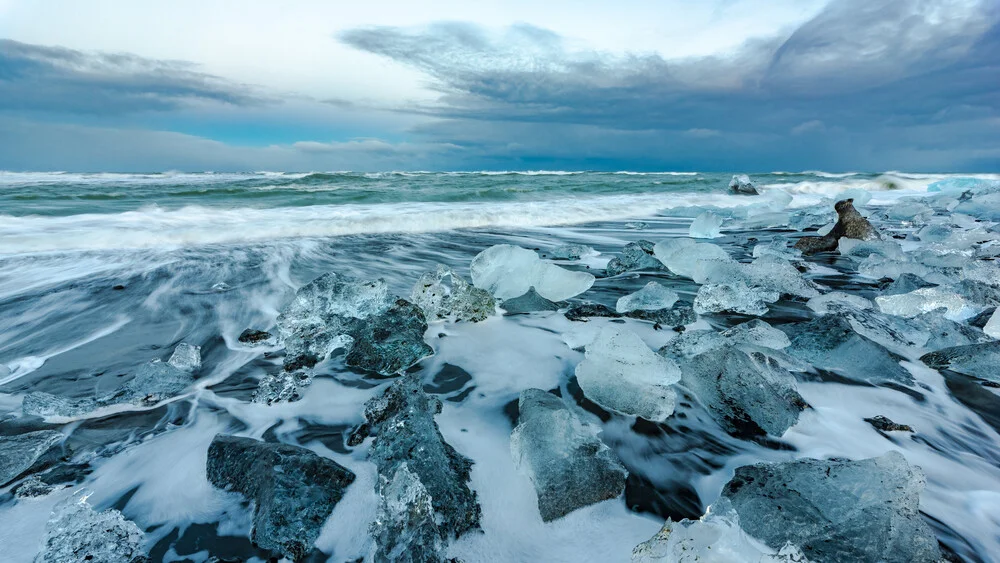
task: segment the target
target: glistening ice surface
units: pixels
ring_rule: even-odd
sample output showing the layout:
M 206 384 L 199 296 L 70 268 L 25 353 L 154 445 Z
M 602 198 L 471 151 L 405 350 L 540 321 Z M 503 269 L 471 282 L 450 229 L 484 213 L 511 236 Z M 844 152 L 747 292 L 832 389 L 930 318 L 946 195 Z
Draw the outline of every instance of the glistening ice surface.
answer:
M 1000 281 L 997 204 L 1000 178 L 932 175 L 789 173 L 751 175 L 759 195 L 733 194 L 729 174 L 477 173 L 353 174 L 0 174 L 0 479 L 0 545 L 4 562 L 24 563 L 84 548 L 129 559 L 137 549 L 155 562 L 266 561 L 283 554 L 250 541 L 260 516 L 251 496 L 307 488 L 268 466 L 248 478 L 247 493 L 213 486 L 207 474 L 210 446 L 219 433 L 302 447 L 353 474 L 319 528 L 302 561 L 399 560 L 401 553 L 465 561 L 621 562 L 642 561 L 679 561 L 677 550 L 741 560 L 822 561 L 832 553 L 877 559 L 875 531 L 920 556 L 992 562 L 1000 551 L 1000 409 L 995 362 Z M 296 334 L 318 363 L 288 363 L 277 325 L 301 287 L 330 272 L 351 283 L 385 283 L 377 315 L 342 308 L 315 321 L 344 323 L 347 338 L 322 340 L 317 326 Z M 837 216 L 833 204 L 847 196 L 881 234 L 882 240 L 840 242 L 840 249 L 804 257 L 791 247 L 798 238 L 832 231 Z M 775 507 L 733 476 L 771 475 L 767 488 L 794 487 L 813 503 L 831 499 L 818 516 L 787 515 L 801 526 L 766 526 Z M 646 386 L 674 393 L 673 414 L 650 421 L 600 403 Z M 525 261 L 490 261 L 485 293 L 474 289 L 473 258 L 498 244 L 520 247 Z M 543 414 L 564 424 L 519 421 L 518 401 L 529 388 L 548 393 Z M 859 519 L 844 513 L 843 492 L 872 490 L 888 500 Z M 549 301 L 508 316 L 495 306 L 523 291 L 525 278 Z M 574 471 L 617 474 L 619 465 L 628 473 L 623 491 L 565 480 Z M 586 356 L 600 369 L 601 392 L 590 398 L 575 376 Z M 405 375 L 377 373 L 352 357 L 406 358 Z M 468 516 L 457 526 L 442 517 L 456 501 L 441 490 L 449 486 Z M 271 401 L 255 401 L 262 380 L 292 391 Z M 838 548 L 813 549 L 815 526 L 827 526 Z M 116 550 L 86 530 L 105 525 L 108 538 L 126 538 Z M 408 400 L 393 402 L 385 389 L 404 379 Z M 609 384 L 637 377 L 644 383 L 615 394 Z M 814 474 L 831 466 L 840 480 L 826 483 Z M 267 496 L 269 515 L 290 509 Z M 628 370 L 670 361 L 670 370 Z M 315 459 L 291 449 L 287 460 Z M 424 450 L 447 462 L 425 463 Z M 69 527 L 67 513 L 87 516 Z M 630 334 L 624 347 L 609 335 Z

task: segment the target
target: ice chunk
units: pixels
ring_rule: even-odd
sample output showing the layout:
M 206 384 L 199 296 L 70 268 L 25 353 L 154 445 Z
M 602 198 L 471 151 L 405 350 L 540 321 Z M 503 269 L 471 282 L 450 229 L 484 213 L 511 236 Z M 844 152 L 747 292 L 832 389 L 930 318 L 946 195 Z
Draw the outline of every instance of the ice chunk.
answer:
M 650 281 L 646 286 L 634 293 L 619 298 L 616 305 L 616 311 L 623 314 L 635 310 L 645 310 L 650 311 L 664 309 L 668 309 L 674 305 L 679 298 L 677 294 L 655 281 Z
M 926 354 L 919 359 L 927 365 L 935 369 L 946 369 L 995 383 L 1000 383 L 1000 372 L 996 366 L 1000 366 L 1000 341 L 989 342 L 966 345 L 947 348 Z
M 60 432 L 52 430 L 41 430 L 10 436 L 0 436 L 0 486 L 4 486 L 30 470 L 44 464 L 48 458 L 55 458 L 59 456 L 57 446 L 62 442 L 64 435 Z
M 46 525 L 44 545 L 33 563 L 78 563 L 82 562 L 105 563 L 148 563 L 149 559 L 143 553 L 144 534 L 135 523 L 125 519 L 120 511 L 112 509 L 101 512 L 94 511 L 84 498 L 74 497 L 58 507 Z
M 844 237 L 839 239 L 838 244 L 838 249 L 841 255 L 864 258 L 870 255 L 875 254 L 891 259 L 898 260 L 905 260 L 906 257 L 899 244 L 894 241 L 868 240 L 861 240 Z
M 495 312 L 496 301 L 489 292 L 471 285 L 446 266 L 438 265 L 436 273 L 425 273 L 415 284 L 411 293 L 411 301 L 422 310 L 428 322 L 443 319 L 453 319 L 457 321 L 476 322 L 484 320 Z
M 994 311 L 990 318 L 984 326 L 983 331 L 992 338 L 1000 340 L 1000 313 Z
M 28 392 L 22 400 L 22 411 L 27 415 L 46 417 L 58 416 L 63 417 L 76 417 L 85 415 L 99 408 L 95 398 L 71 398 L 52 394 L 45 392 Z
M 427 327 L 424 312 L 417 306 L 405 300 L 391 297 L 384 280 L 362 282 L 330 273 L 318 278 L 300 289 L 292 303 L 279 315 L 277 323 L 279 334 L 286 350 L 284 365 L 286 371 L 292 372 L 312 367 L 338 349 L 347 349 L 346 363 L 350 366 L 388 376 L 406 369 L 434 352 L 422 339 Z M 259 400 L 269 402 L 274 398 L 265 393 Z M 290 382 L 290 378 L 279 378 L 284 382 Z
M 912 382 L 912 377 L 899 363 L 897 357 L 880 345 L 855 331 L 849 320 L 838 314 L 827 314 L 808 322 L 784 325 L 780 328 L 790 336 L 791 345 L 787 349 L 788 353 L 821 369 L 833 371 L 850 380 L 877 384 L 890 382 L 907 384 Z
M 739 517 L 743 529 L 772 548 L 780 548 L 790 543 L 801 548 L 814 562 L 875 561 L 890 563 L 928 563 L 940 561 L 941 556 L 936 537 L 919 512 L 919 497 L 926 481 L 919 468 L 909 465 L 901 454 L 892 451 L 880 457 L 856 461 L 806 459 L 782 463 L 740 466 L 721 494 L 730 500 Z
M 925 222 L 934 212 L 932 208 L 924 203 L 910 200 L 912 201 L 900 201 L 891 206 L 885 208 L 884 215 L 889 219 L 908 222 L 921 223 Z
M 201 367 L 201 347 L 185 343 L 181 343 L 176 346 L 174 351 L 167 362 L 171 366 L 186 372 L 191 373 L 198 371 Z
M 725 250 L 715 244 L 707 243 L 696 243 L 693 239 L 683 238 L 664 240 L 654 246 L 655 257 L 672 272 L 683 277 L 694 278 L 699 262 L 712 261 L 734 262 Z
M 749 176 L 745 174 L 738 175 L 734 175 L 729 183 L 729 189 L 732 193 L 744 195 L 758 195 L 759 193 Z
M 524 295 L 532 286 L 542 296 L 552 301 L 561 301 L 575 296 L 588 290 L 594 283 L 594 276 L 585 272 L 574 272 L 540 260 L 537 254 L 533 251 L 510 245 L 496 245 L 481 252 L 473 260 L 470 268 L 472 280 L 475 286 L 486 290 L 502 300 Z
M 539 510 L 544 521 L 556 519 L 584 506 L 619 496 L 624 489 L 627 473 L 613 452 L 597 436 L 597 428 L 583 422 L 556 396 L 538 389 L 528 389 L 520 393 L 518 426 L 512 432 L 510 442 L 511 454 L 517 467 L 528 474 L 536 489 Z
M 584 257 L 595 256 L 599 254 L 596 250 L 589 246 L 580 244 L 567 244 L 552 249 L 549 254 L 553 259 L 562 260 L 578 260 Z
M 741 529 L 738 515 L 728 499 L 721 498 L 709 508 L 705 516 L 696 521 L 685 519 L 675 523 L 668 519 L 661 530 L 651 539 L 639 545 L 633 551 L 631 563 L 807 563 L 807 559 L 798 548 L 788 544 L 777 552 L 758 540 L 748 535 Z
M 945 317 L 953 320 L 962 320 L 973 316 L 979 309 L 956 292 L 954 288 L 946 287 L 928 287 L 915 290 L 908 293 L 893 295 L 884 295 L 876 297 L 875 301 L 881 311 L 885 313 L 905 317 L 912 317 L 944 307 L 947 311 Z
M 610 276 L 618 275 L 627 271 L 648 270 L 661 271 L 666 269 L 662 263 L 653 255 L 655 246 L 651 241 L 639 240 L 625 246 L 620 256 L 612 259 L 606 267 L 606 273 Z
M 696 283 L 709 284 L 735 284 L 740 283 L 767 291 L 807 298 L 818 296 L 819 292 L 814 285 L 804 279 L 799 271 L 789 262 L 773 255 L 765 255 L 748 264 L 734 261 L 713 260 L 700 262 L 695 265 L 693 278 Z
M 424 393 L 417 378 L 405 374 L 382 393 L 365 404 L 365 417 L 370 429 L 377 435 L 369 453 L 381 476 L 392 480 L 403 463 L 417 478 L 430 497 L 442 536 L 457 537 L 471 530 L 479 528 L 481 510 L 475 493 L 469 489 L 468 484 L 472 462 L 445 442 L 434 420 L 434 415 L 441 411 L 441 401 Z
M 353 473 L 330 459 L 321 457 L 309 450 L 294 445 L 263 442 L 249 438 L 221 435 L 216 435 L 209 448 L 206 469 L 208 479 L 215 487 L 240 493 L 255 504 L 251 540 L 263 548 L 281 553 L 293 560 L 299 560 L 311 551 L 325 521 L 356 477 Z
M 882 295 L 896 295 L 908 293 L 921 288 L 931 287 L 935 285 L 925 281 L 921 277 L 911 273 L 905 273 L 884 285 L 881 281 L 879 285 Z
M 500 305 L 507 315 L 523 314 L 538 311 L 554 311 L 559 309 L 559 305 L 540 296 L 532 287 L 524 295 L 503 301 Z
M 270 404 L 295 401 L 301 398 L 301 390 L 312 382 L 313 376 L 308 370 L 296 370 L 294 371 L 283 371 L 265 374 L 259 381 L 258 386 L 253 395 L 253 403 Z
M 374 557 L 375 563 L 437 563 L 446 561 L 444 535 L 437 524 L 430 496 L 418 477 L 409 468 L 407 462 L 401 462 L 391 477 L 380 476 L 378 488 L 380 499 L 378 515 L 372 527 L 372 531 L 377 547 Z
M 690 226 L 689 231 L 689 236 L 693 238 L 715 238 L 721 236 L 721 226 L 723 222 L 722 218 L 710 213 L 705 212 L 696 217 Z
M 787 242 L 783 239 L 775 239 L 770 242 L 755 245 L 752 254 L 754 258 L 759 258 L 765 256 L 774 256 L 786 260 L 792 260 L 800 257 L 801 252 L 796 249 L 788 247 Z
M 927 191 L 930 192 L 974 190 L 992 187 L 996 185 L 998 181 L 975 178 L 959 177 L 957 178 L 949 178 L 928 184 Z
M 786 348 L 790 345 L 790 341 L 785 333 L 758 319 L 754 319 L 735 326 L 721 333 L 723 337 L 736 344 L 758 346 L 778 350 Z
M 613 326 L 606 326 L 600 331 L 592 343 L 586 346 L 585 358 L 577 367 L 575 372 L 578 382 L 586 397 L 603 407 L 626 414 L 636 415 L 654 422 L 663 421 L 673 413 L 675 404 L 675 391 L 671 386 L 680 380 L 680 370 L 673 361 L 657 355 L 634 332 Z
M 565 313 L 565 317 L 572 321 L 586 321 L 591 317 L 606 318 L 614 318 L 625 317 L 652 322 L 667 326 L 677 326 L 691 324 L 697 320 L 697 316 L 692 308 L 686 305 L 679 305 L 672 308 L 655 310 L 650 311 L 639 309 L 627 312 L 623 315 L 604 305 L 591 303 L 584 303 L 571 306 Z
M 1000 192 L 995 192 L 974 196 L 961 202 L 954 210 L 955 211 L 972 216 L 984 221 L 1000 221 Z
M 765 354 L 757 351 L 743 350 L 731 344 L 724 345 L 689 358 L 679 357 L 683 384 L 693 392 L 727 431 L 738 435 L 767 433 L 779 436 L 797 422 L 799 413 L 807 405 L 797 391 L 794 376 Z M 738 334 L 737 338 L 746 337 L 746 333 Z
M 834 291 L 811 299 L 807 302 L 807 306 L 815 312 L 823 314 L 831 312 L 830 305 L 833 304 L 845 305 L 857 309 L 865 310 L 873 307 L 871 301 L 862 297 L 838 291 Z
M 915 330 L 928 335 L 924 345 L 928 349 L 937 349 L 989 341 L 990 339 L 985 333 L 972 327 L 952 321 L 944 317 L 944 308 L 919 315 L 907 321 Z
M 733 283 L 723 284 L 706 284 L 701 286 L 694 301 L 694 311 L 700 314 L 723 312 L 730 312 L 756 316 L 766 314 L 768 310 L 767 304 L 776 302 L 781 297 L 778 292 L 750 286 L 743 282 L 738 281 Z

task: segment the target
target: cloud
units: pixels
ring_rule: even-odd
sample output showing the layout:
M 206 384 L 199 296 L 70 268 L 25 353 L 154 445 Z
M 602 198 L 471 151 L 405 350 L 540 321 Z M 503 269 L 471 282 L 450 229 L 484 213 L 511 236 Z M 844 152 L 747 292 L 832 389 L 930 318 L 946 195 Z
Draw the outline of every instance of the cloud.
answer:
M 111 116 L 137 112 L 174 110 L 193 104 L 209 102 L 244 106 L 261 103 L 265 99 L 250 87 L 231 83 L 218 77 L 197 71 L 196 66 L 186 62 L 149 59 L 130 54 L 92 53 L 57 47 L 34 45 L 0 38 L 0 110 Z
M 691 142 L 700 141 L 702 150 L 736 150 L 752 156 L 760 170 L 790 160 L 801 162 L 800 167 L 825 166 L 857 168 L 862 160 L 876 169 L 981 166 L 983 161 L 962 158 L 990 148 L 970 141 L 961 131 L 980 133 L 1000 114 L 996 53 L 1000 51 L 1000 8 L 991 0 L 833 0 L 812 19 L 784 35 L 750 41 L 726 56 L 670 60 L 658 54 L 616 54 L 574 49 L 568 41 L 550 31 L 522 24 L 498 32 L 461 22 L 438 23 L 419 28 L 371 27 L 345 31 L 338 36 L 341 42 L 424 72 L 439 97 L 433 104 L 411 104 L 397 110 L 440 118 L 444 124 L 415 129 L 436 141 L 496 147 L 534 145 L 538 157 L 555 156 L 568 149 L 612 155 L 626 147 L 636 154 L 648 154 L 653 147 L 675 154 L 691 152 Z M 704 154 L 692 154 L 693 163 L 713 166 L 748 160 Z M 531 139 L 556 137 L 549 147 L 502 135 L 514 129 Z M 632 144 L 610 146 L 611 137 Z M 674 161 L 662 156 L 649 164 Z M 497 127 L 518 122 L 525 127 Z

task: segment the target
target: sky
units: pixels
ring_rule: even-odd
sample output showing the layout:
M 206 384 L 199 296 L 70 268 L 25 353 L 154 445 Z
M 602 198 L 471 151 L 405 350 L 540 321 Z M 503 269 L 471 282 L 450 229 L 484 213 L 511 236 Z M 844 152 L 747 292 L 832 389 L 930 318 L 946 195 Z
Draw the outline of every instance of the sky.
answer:
M 535 169 L 746 171 L 787 170 L 957 172 L 1000 172 L 1000 3 L 995 0 L 598 0 L 365 2 L 234 0 L 0 0 L 0 169 L 147 172 L 171 171 L 494 170 Z

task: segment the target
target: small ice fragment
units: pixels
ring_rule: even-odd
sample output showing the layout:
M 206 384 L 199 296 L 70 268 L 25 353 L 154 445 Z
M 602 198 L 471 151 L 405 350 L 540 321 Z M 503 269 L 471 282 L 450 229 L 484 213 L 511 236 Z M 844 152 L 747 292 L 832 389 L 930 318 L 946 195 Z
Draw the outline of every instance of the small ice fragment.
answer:
M 445 265 L 438 265 L 436 273 L 425 273 L 415 284 L 411 293 L 411 301 L 423 311 L 428 322 L 444 319 L 453 319 L 457 321 L 476 322 L 484 320 L 495 312 L 496 301 L 489 292 L 471 285 Z
M 46 526 L 45 542 L 40 553 L 36 557 L 33 563 L 79 563 L 84 561 L 98 563 L 142 563 L 150 561 L 143 553 L 144 534 L 134 522 L 125 519 L 120 511 L 112 509 L 101 512 L 94 511 L 84 498 L 73 497 L 56 508 Z
M 763 463 L 740 467 L 723 490 L 722 497 L 730 500 L 740 519 L 740 527 L 775 550 L 790 543 L 801 548 L 814 562 L 877 561 L 888 563 L 932 563 L 941 560 L 937 539 L 919 511 L 920 494 L 925 484 L 924 475 L 918 467 L 909 465 L 900 453 L 891 451 L 880 457 L 855 461 L 804 459 L 781 463 Z
M 932 287 L 934 284 L 927 282 L 917 275 L 910 273 L 903 273 L 897 278 L 884 285 L 881 281 L 879 285 L 882 295 L 896 295 L 908 293 L 921 288 Z
M 707 212 L 699 215 L 691 224 L 689 230 L 689 236 L 693 238 L 715 238 L 721 236 L 721 226 L 723 222 L 722 218 Z
M 379 476 L 379 510 L 371 531 L 377 547 L 374 557 L 374 563 L 433 563 L 445 561 L 446 536 L 438 526 L 429 493 L 415 473 L 410 470 L 407 462 L 402 462 L 390 476 Z
M 183 343 L 179 343 L 176 347 L 173 353 L 166 364 L 188 373 L 193 373 L 201 368 L 201 347 Z
M 647 270 L 660 271 L 665 270 L 664 265 L 653 255 L 655 246 L 651 241 L 639 240 L 628 244 L 623 249 L 621 255 L 610 260 L 605 269 L 607 276 L 614 276 L 628 271 Z
M 488 291 L 498 298 L 507 299 L 523 295 L 533 286 L 540 295 L 552 301 L 562 301 L 584 292 L 593 285 L 595 278 L 589 273 L 572 271 L 541 261 L 537 254 L 533 251 L 511 245 L 496 245 L 481 252 L 473 259 L 470 269 L 473 285 Z
M 725 284 L 705 284 L 700 287 L 694 301 L 694 310 L 699 314 L 727 312 L 758 316 L 766 314 L 768 310 L 768 303 L 774 303 L 781 297 L 778 292 L 749 286 L 741 281 Z
M 619 298 L 616 305 L 617 312 L 622 314 L 636 310 L 643 310 L 650 311 L 663 309 L 667 309 L 673 306 L 679 298 L 677 294 L 655 281 L 651 281 L 641 289 L 631 294 Z
M 984 325 L 983 330 L 990 337 L 1000 340 L 1000 314 L 995 310 L 988 322 Z
M 863 310 L 872 308 L 873 306 L 871 301 L 862 297 L 838 291 L 834 291 L 829 293 L 812 298 L 807 302 L 807 306 L 815 312 L 823 314 L 831 312 L 830 305 L 833 304 L 845 305 L 857 309 Z
M 790 346 L 790 341 L 785 333 L 773 327 L 769 324 L 759 319 L 754 319 L 735 326 L 721 333 L 724 337 L 737 344 L 759 346 L 779 350 Z
M 776 551 L 741 530 L 739 517 L 728 499 L 722 498 L 711 506 L 701 519 L 694 521 L 686 519 L 676 522 L 669 519 L 655 536 L 633 549 L 631 563 L 806 563 L 806 559 L 799 549 L 789 544 Z
M 595 256 L 599 254 L 596 250 L 589 246 L 580 244 L 567 244 L 552 249 L 549 254 L 553 259 L 560 260 L 578 260 L 584 257 Z
M 910 318 L 943 307 L 947 310 L 945 317 L 953 320 L 960 321 L 974 315 L 979 309 L 950 287 L 928 287 L 915 290 L 908 293 L 893 295 L 883 295 L 875 298 L 875 302 L 883 313 Z
M 543 520 L 547 522 L 563 516 L 581 507 L 619 496 L 624 489 L 627 472 L 610 448 L 597 437 L 598 429 L 582 421 L 556 396 L 539 389 L 528 389 L 520 393 L 518 426 L 512 432 L 510 442 L 511 454 L 517 467 L 528 474 L 536 489 L 539 510 Z
M 633 414 L 654 422 L 663 421 L 674 412 L 676 394 L 672 385 L 678 382 L 681 376 L 680 370 L 674 361 L 656 355 L 635 332 L 613 326 L 605 326 L 586 348 L 585 359 L 576 367 L 577 380 L 586 397 L 605 408 L 628 414 Z

